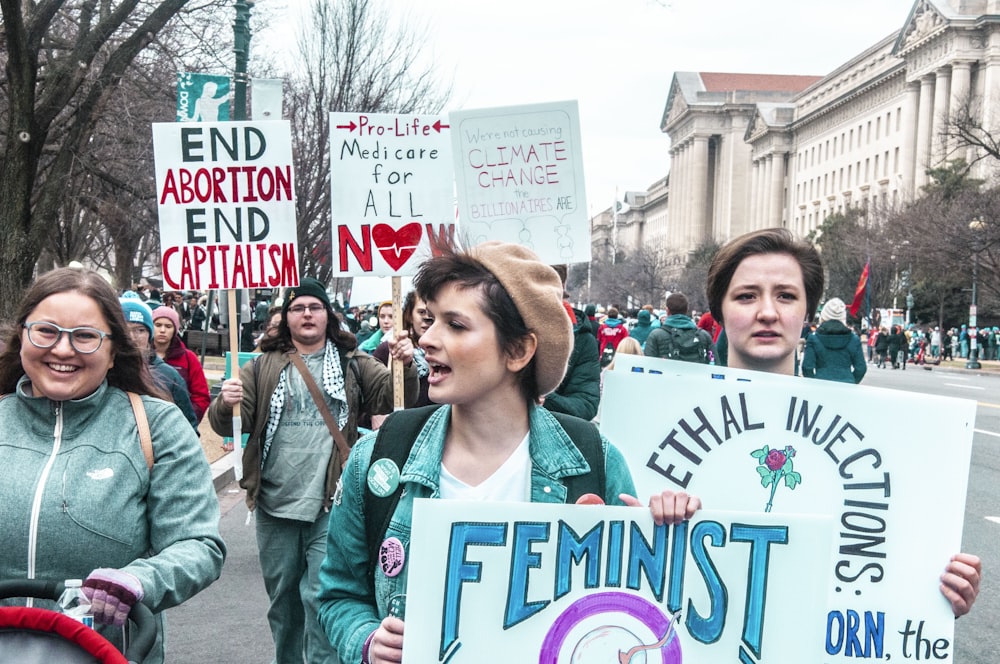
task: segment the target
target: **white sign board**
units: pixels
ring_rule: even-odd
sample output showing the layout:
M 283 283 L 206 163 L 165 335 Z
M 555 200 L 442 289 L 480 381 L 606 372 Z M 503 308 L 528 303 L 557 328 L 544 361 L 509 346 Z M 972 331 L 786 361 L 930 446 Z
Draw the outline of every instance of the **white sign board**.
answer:
M 619 357 L 604 381 L 601 430 L 621 449 L 629 463 L 640 497 L 668 488 L 694 493 L 710 508 L 832 515 L 836 520 L 832 558 L 824 573 L 828 599 L 823 641 L 826 662 L 847 662 L 859 657 L 907 658 L 930 643 L 937 661 L 952 661 L 954 620 L 949 604 L 939 592 L 939 578 L 951 556 L 960 550 L 975 408 L 971 401 L 648 358 Z
M 524 245 L 538 254 L 543 262 L 553 264 L 587 262 L 591 257 L 590 226 L 587 211 L 578 107 L 576 101 L 452 112 L 450 116 L 459 207 L 459 220 L 463 241 L 475 246 L 490 239 Z
M 455 234 L 454 192 L 449 127 L 445 119 L 434 116 L 349 113 L 330 113 L 332 216 L 333 277 L 413 275 L 421 263 L 432 255 L 436 246 L 453 243 Z
M 403 664 L 507 662 L 550 664 L 609 664 L 613 663 L 712 664 L 740 661 L 796 664 L 818 660 L 823 612 L 822 584 L 810 580 L 822 578 L 833 525 L 831 518 L 701 511 L 692 520 L 674 527 L 655 526 L 646 508 L 476 502 L 417 499 L 414 505 Z
M 289 122 L 153 123 L 153 136 L 161 250 L 164 284 L 172 290 L 254 289 L 297 286 L 299 282 L 293 165 Z

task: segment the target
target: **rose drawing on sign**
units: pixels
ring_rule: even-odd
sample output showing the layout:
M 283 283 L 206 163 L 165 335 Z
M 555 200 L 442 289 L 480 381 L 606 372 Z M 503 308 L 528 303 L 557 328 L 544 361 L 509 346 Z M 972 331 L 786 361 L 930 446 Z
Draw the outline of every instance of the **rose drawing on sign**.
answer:
M 794 471 L 792 458 L 796 455 L 795 449 L 791 446 L 786 446 L 783 450 L 777 449 L 771 449 L 766 445 L 761 448 L 750 453 L 758 462 L 757 471 L 761 478 L 761 483 L 764 488 L 771 487 L 770 496 L 765 508 L 765 512 L 771 511 L 776 490 L 782 480 L 788 488 L 794 490 L 802 481 L 800 473 Z

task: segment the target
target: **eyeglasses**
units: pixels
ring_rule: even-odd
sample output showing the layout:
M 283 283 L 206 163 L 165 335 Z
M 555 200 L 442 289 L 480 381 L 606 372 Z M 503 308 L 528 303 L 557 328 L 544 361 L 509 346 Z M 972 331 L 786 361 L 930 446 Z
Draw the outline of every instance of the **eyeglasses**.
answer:
M 138 324 L 140 325 L 129 325 L 128 332 L 131 337 L 136 338 L 146 338 L 150 335 L 150 331 L 144 325 Z
M 24 324 L 29 342 L 36 347 L 44 349 L 52 348 L 59 343 L 63 333 L 68 333 L 71 347 L 77 352 L 83 354 L 90 354 L 99 350 L 105 337 L 111 336 L 111 334 L 91 327 L 64 328 L 55 324 L 37 321 Z
M 307 311 L 312 314 L 315 315 L 325 310 L 325 306 L 321 304 L 313 304 L 309 305 L 293 305 L 288 308 L 288 312 L 293 314 L 300 315 Z

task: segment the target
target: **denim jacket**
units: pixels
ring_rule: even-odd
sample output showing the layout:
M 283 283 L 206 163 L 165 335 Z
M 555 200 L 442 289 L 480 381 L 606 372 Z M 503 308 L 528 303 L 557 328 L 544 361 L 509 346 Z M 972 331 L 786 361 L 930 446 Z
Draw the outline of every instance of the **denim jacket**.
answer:
M 374 598 L 369 591 L 369 560 L 363 513 L 365 484 L 376 434 L 368 434 L 355 445 L 344 472 L 330 517 L 326 557 L 320 570 L 320 622 L 344 663 L 360 662 L 364 642 L 388 613 L 388 602 L 392 596 L 406 592 L 407 566 L 396 577 L 388 577 L 376 568 Z M 529 416 L 529 453 L 532 461 L 531 482 L 531 502 L 564 503 L 568 493 L 561 478 L 584 474 L 590 470 L 584 458 L 554 417 L 543 408 L 532 407 Z M 415 441 L 409 457 L 401 470 L 400 482 L 404 488 L 385 537 L 396 537 L 402 542 L 408 561 L 413 498 L 440 498 L 439 477 L 444 442 L 450 419 L 450 406 L 443 406 L 430 417 Z M 605 454 L 607 504 L 620 505 L 619 494 L 635 495 L 635 489 L 628 466 L 618 450 L 602 437 Z

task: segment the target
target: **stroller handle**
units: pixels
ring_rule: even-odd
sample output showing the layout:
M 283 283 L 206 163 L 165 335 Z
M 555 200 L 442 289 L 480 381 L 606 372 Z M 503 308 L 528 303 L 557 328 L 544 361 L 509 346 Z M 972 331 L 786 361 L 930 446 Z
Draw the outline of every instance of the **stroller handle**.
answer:
M 156 637 L 156 622 L 151 610 L 140 602 L 135 604 L 129 612 L 128 619 L 135 626 L 129 633 L 128 646 L 124 654 L 130 663 L 142 661 L 152 648 Z M 0 599 L 23 597 L 45 599 L 57 601 L 64 589 L 64 581 L 29 579 L 19 579 L 15 580 L 0 581 Z

